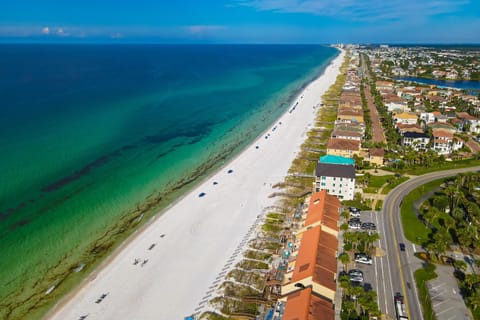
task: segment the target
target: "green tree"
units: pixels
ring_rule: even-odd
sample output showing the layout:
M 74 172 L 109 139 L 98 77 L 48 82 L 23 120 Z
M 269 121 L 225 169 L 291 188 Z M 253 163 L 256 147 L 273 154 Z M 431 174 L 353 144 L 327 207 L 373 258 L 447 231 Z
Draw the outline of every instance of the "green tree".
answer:
M 464 272 L 467 270 L 467 265 L 465 261 L 461 260 L 455 260 L 453 264 L 454 268 L 457 270 Z
M 350 258 L 348 254 L 349 253 L 343 252 L 338 256 L 338 260 L 342 263 L 343 267 L 343 270 L 346 270 L 346 265 L 350 262 Z

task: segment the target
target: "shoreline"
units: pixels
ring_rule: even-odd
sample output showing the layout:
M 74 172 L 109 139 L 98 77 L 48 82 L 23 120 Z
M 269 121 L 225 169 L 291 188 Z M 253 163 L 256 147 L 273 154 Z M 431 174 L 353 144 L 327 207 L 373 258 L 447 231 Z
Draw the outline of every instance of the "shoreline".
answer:
M 262 177 L 269 183 L 254 180 L 261 191 L 257 194 L 250 188 L 242 189 L 244 185 L 239 183 L 224 187 L 224 184 L 232 184 L 232 180 L 247 177 L 240 172 L 252 173 L 248 169 L 260 162 L 265 162 L 268 150 L 275 150 L 283 141 L 294 142 L 294 146 L 286 142 L 280 155 L 295 154 L 313 120 L 311 103 L 301 99 L 306 95 L 314 95 L 315 102 L 313 109 L 315 115 L 322 95 L 336 79 L 339 67 L 343 61 L 344 51 L 332 59 L 321 74 L 303 88 L 286 111 L 261 135 L 220 168 L 200 181 L 193 188 L 156 214 L 126 240 L 86 277 L 77 288 L 60 300 L 44 317 L 51 319 L 78 318 L 85 314 L 92 316 L 103 314 L 102 319 L 129 315 L 148 319 L 154 317 L 177 318 L 194 312 L 193 303 L 200 299 L 202 290 L 208 288 L 204 284 L 188 282 L 181 278 L 164 287 L 151 281 L 160 282 L 154 268 L 164 272 L 165 282 L 171 282 L 171 277 L 191 263 L 202 262 L 208 267 L 205 271 L 197 273 L 201 277 L 206 273 L 222 268 L 213 265 L 226 260 L 214 249 L 225 243 L 222 248 L 231 253 L 252 222 L 252 218 L 257 217 L 271 200 L 266 197 L 272 191 L 270 184 L 283 178 L 287 173 L 291 160 L 283 159 L 283 168 L 287 162 L 286 170 Z M 170 305 L 170 309 L 163 312 L 148 310 L 156 307 L 155 303 L 172 297 L 173 291 L 184 298 L 183 310 Z M 285 129 L 292 129 L 292 114 L 291 110 L 296 102 L 300 111 L 294 110 L 293 114 L 302 127 L 295 126 L 293 136 L 285 136 L 286 140 L 273 142 Z M 192 261 L 185 261 L 185 256 L 178 256 L 178 252 L 192 256 L 192 247 L 205 250 L 205 256 L 212 255 L 209 259 L 198 255 L 198 250 L 193 250 Z M 162 257 L 170 258 L 169 262 L 179 259 L 179 268 L 166 266 Z M 228 227 L 230 231 L 215 239 L 213 232 L 220 232 L 222 227 Z M 137 254 L 142 261 L 148 260 L 143 267 L 132 264 Z M 236 213 L 231 219 L 222 217 L 222 212 L 230 209 Z M 232 190 L 241 194 L 241 199 L 224 199 L 233 194 Z M 93 303 L 99 296 L 108 292 L 106 299 L 98 304 Z M 323 91 L 318 92 L 308 91 L 317 84 Z M 189 240 L 185 242 L 180 231 L 186 231 Z M 252 194 L 259 197 L 256 203 L 250 203 Z M 207 230 L 212 233 L 207 234 L 197 233 L 198 229 Z M 271 163 L 267 161 L 262 168 L 271 168 Z M 203 286 L 203 288 L 192 296 L 192 291 Z M 206 192 L 204 197 L 198 198 L 199 192 Z M 219 189 L 225 194 L 215 196 Z M 195 210 L 200 216 L 195 222 Z M 254 211 L 242 215 L 243 210 Z M 103 293 L 99 288 L 109 287 Z M 212 184 L 213 180 L 218 180 L 218 185 Z M 225 172 L 232 167 L 233 173 Z M 125 283 L 120 283 L 119 278 L 124 279 Z M 173 304 L 182 302 L 174 299 Z M 257 159 L 259 154 L 263 155 L 262 159 Z M 177 288 L 183 283 L 183 290 Z M 177 247 L 169 246 L 180 243 Z M 193 280 L 201 280 L 193 276 Z M 152 249 L 147 249 L 154 244 Z M 122 310 L 122 306 L 128 310 Z M 205 222 L 209 223 L 207 228 Z

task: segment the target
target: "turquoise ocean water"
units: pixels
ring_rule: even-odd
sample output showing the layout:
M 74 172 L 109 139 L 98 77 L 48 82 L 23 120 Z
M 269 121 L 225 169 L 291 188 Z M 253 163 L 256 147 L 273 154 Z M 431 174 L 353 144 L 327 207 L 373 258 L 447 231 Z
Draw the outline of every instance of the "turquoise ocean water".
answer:
M 0 319 L 34 319 L 39 317 L 56 301 L 73 287 L 113 248 L 152 214 L 170 203 L 206 175 L 236 154 L 279 117 L 301 88 L 319 74 L 337 54 L 337 50 L 325 46 L 241 45 L 0 45 Z

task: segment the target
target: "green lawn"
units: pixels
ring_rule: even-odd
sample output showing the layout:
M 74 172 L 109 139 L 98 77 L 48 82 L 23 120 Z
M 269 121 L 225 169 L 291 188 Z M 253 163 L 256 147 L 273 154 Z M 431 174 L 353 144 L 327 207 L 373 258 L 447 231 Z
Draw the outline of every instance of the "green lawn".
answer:
M 379 188 L 383 186 L 387 181 L 387 180 L 392 181 L 395 179 L 394 175 L 377 176 L 373 176 L 373 174 L 370 179 L 369 187 Z
M 368 210 L 372 209 L 368 206 L 358 201 L 354 200 L 345 200 L 341 202 L 344 206 L 348 207 L 350 206 L 355 207 L 361 210 Z
M 363 192 L 366 193 L 377 193 L 379 189 L 380 188 L 372 187 L 365 187 L 367 188 L 363 188 Z
M 425 168 L 407 169 L 403 172 L 412 175 L 421 175 L 427 173 L 438 171 L 453 169 L 463 168 L 475 166 L 480 166 L 480 160 L 476 159 L 465 159 L 467 160 L 450 161 L 446 161 L 442 163 L 433 165 L 435 166 Z
M 428 241 L 431 230 L 422 223 L 418 218 L 414 211 L 413 207 L 413 203 L 417 200 L 421 198 L 424 194 L 436 188 L 441 185 L 444 181 L 444 179 L 440 179 L 428 183 L 424 185 L 418 187 L 408 194 L 404 199 L 401 208 L 401 215 L 404 232 L 407 239 L 412 242 L 417 244 L 422 245 Z
M 423 307 L 424 320 L 432 320 L 436 319 L 432 307 L 432 305 L 427 286 L 426 282 L 437 277 L 437 275 L 435 272 L 435 267 L 433 264 L 427 263 L 424 268 L 416 270 L 414 273 L 414 275 L 418 290 L 418 295 Z
M 382 191 L 382 194 L 387 194 L 396 187 L 402 183 L 408 180 L 410 178 L 406 177 L 403 177 L 402 175 L 402 177 L 394 179 L 391 183 L 387 184 Z

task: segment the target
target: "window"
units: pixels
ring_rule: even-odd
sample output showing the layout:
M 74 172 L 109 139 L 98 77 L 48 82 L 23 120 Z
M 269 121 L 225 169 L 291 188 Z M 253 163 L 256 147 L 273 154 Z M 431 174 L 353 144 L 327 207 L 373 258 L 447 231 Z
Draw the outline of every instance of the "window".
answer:
M 321 186 L 325 186 L 326 184 L 327 183 L 323 182 L 322 181 Z
M 335 187 L 335 184 L 333 184 L 333 187 Z
M 324 180 L 327 178 L 324 176 L 322 176 L 321 179 Z
M 336 178 L 336 177 L 334 177 L 333 179 L 335 182 Z
M 340 181 L 343 181 L 343 178 L 340 178 Z

